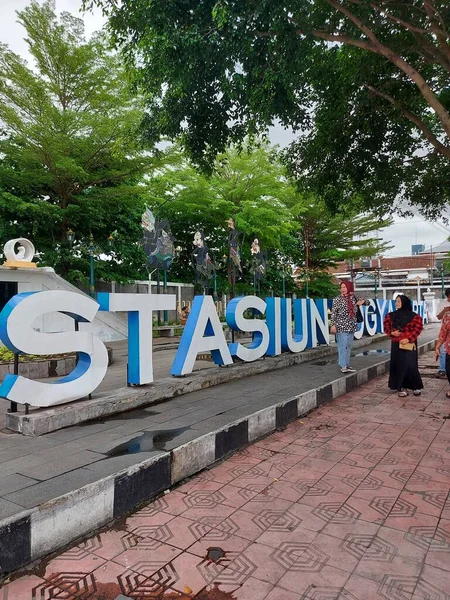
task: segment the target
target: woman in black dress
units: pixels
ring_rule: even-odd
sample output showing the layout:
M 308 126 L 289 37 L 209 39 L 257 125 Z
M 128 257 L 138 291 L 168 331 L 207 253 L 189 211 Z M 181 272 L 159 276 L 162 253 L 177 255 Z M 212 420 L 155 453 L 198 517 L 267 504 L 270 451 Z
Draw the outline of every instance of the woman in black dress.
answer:
M 397 390 L 400 397 L 404 397 L 408 395 L 407 389 L 412 389 L 415 396 L 420 395 L 423 384 L 418 368 L 418 356 L 416 342 L 423 329 L 423 322 L 421 317 L 412 310 L 411 300 L 406 295 L 399 295 L 395 302 L 397 310 L 387 314 L 384 320 L 384 331 L 391 339 L 391 349 L 390 372 L 388 385 L 391 390 Z M 410 350 L 406 349 L 408 344 L 414 344 L 414 349 Z

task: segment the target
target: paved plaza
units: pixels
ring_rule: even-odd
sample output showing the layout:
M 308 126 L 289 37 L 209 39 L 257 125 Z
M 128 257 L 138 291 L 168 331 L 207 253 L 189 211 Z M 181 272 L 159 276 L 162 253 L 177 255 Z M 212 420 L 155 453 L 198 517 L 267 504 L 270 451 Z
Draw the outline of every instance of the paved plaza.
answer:
M 1 430 L 0 435 L 0 521 L 34 508 L 96 481 L 153 458 L 245 417 L 306 392 L 317 389 L 337 379 L 345 379 L 336 364 L 336 354 L 321 360 L 313 360 L 290 367 L 248 377 L 187 394 L 163 403 L 71 427 L 36 438 L 32 438 Z M 368 346 L 355 349 L 352 361 L 358 370 L 367 369 L 388 358 L 389 340 L 383 339 Z M 105 394 L 125 380 L 126 346 L 120 343 L 115 362 L 96 394 Z M 175 353 L 175 349 L 154 352 L 155 381 L 167 377 Z M 204 369 L 218 368 L 211 362 L 197 360 L 192 377 Z M 435 339 L 437 329 L 431 325 L 421 336 L 421 342 Z M 130 451 L 123 445 L 141 436 L 139 452 Z M 8 405 L 6 401 L 0 400 L 4 411 Z
M 436 370 L 433 353 L 429 352 L 420 358 L 425 388 L 420 397 L 399 398 L 387 389 L 387 375 L 381 376 L 340 397 L 209 468 L 105 530 L 50 559 L 42 560 L 0 589 L 0 600 L 128 600 L 301 600 L 397 600 L 450 600 L 450 401 L 445 398 L 448 383 L 432 378 Z

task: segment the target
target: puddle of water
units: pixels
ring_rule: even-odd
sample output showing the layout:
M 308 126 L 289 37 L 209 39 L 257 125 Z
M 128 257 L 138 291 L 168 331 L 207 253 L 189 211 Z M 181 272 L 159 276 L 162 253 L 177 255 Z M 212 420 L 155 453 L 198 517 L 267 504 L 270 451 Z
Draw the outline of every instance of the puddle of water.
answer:
M 378 349 L 371 349 L 373 350 L 369 350 L 354 354 L 351 355 L 356 357 L 360 356 L 370 356 L 382 354 L 390 354 L 390 350 Z
M 142 434 L 131 439 L 113 448 L 105 453 L 108 457 L 113 457 L 152 451 L 155 450 L 164 450 L 167 443 L 187 430 L 191 427 L 184 427 L 182 428 L 153 431 L 147 431 Z
M 78 424 L 79 427 L 86 427 L 91 425 L 100 424 L 105 424 L 110 421 L 127 420 L 136 420 L 150 416 L 160 414 L 160 412 L 148 410 L 144 408 L 142 409 L 136 409 L 104 417 L 84 422 Z
M 210 547 L 212 548 L 208 548 L 206 558 L 211 561 L 216 562 L 218 562 L 221 558 L 225 557 L 225 551 L 218 547 Z
M 326 360 L 322 360 L 324 361 L 319 361 L 312 363 L 310 363 L 316 366 L 325 366 L 334 362 L 336 361 Z

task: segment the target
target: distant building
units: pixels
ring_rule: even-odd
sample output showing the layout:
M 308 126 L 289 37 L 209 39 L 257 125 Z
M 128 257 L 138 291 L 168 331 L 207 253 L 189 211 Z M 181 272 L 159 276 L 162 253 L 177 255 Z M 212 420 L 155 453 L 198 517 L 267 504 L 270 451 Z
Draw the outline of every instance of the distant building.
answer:
M 329 272 L 334 275 L 337 279 L 346 279 L 352 277 L 357 279 L 358 283 L 363 284 L 373 282 L 373 278 L 376 273 L 377 279 L 382 281 L 384 286 L 390 282 L 394 285 L 401 282 L 415 284 L 418 280 L 429 283 L 430 277 L 430 266 L 436 268 L 436 256 L 428 253 L 414 256 L 396 257 L 380 257 L 370 260 L 370 264 L 367 264 L 367 260 L 363 261 L 356 261 L 351 265 L 345 262 L 341 262 L 334 268 L 329 269 Z
M 431 252 L 435 257 L 436 255 L 437 259 L 447 257 L 446 255 L 450 252 L 450 241 L 446 240 L 445 241 L 441 243 L 426 250 L 421 251 L 421 254 L 425 253 L 429 253 Z
M 439 298 L 445 286 L 450 287 L 450 274 L 444 266 L 444 261 L 448 259 L 450 251 L 450 241 L 445 241 L 440 244 L 426 250 L 423 245 L 412 245 L 413 256 L 364 258 L 359 261 L 338 263 L 335 268 L 331 268 L 327 271 L 334 276 L 338 282 L 344 279 L 353 279 L 358 290 L 373 289 L 383 292 L 383 298 L 391 298 L 395 290 L 414 296 L 417 294 L 418 299 L 424 288 L 433 287 Z

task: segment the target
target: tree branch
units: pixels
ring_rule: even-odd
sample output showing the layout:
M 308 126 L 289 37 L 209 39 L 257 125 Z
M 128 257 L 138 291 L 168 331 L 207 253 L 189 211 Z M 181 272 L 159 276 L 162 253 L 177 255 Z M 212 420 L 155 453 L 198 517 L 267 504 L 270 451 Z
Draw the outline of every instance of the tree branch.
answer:
M 450 59 L 437 47 L 432 43 L 427 40 L 425 36 L 412 32 L 412 36 L 413 35 L 417 43 L 417 50 L 421 53 L 425 60 L 431 64 L 436 63 L 442 66 L 446 70 L 450 72 Z
M 400 25 L 409 31 L 417 33 L 424 34 L 429 33 L 427 30 L 413 25 L 410 23 L 396 16 L 389 12 L 384 8 L 372 2 L 371 6 L 373 9 L 380 13 L 384 16 L 389 20 Z
M 436 19 L 443 25 L 444 25 L 441 15 L 437 12 L 433 4 L 428 0 L 423 0 L 425 11 L 429 20 L 430 24 L 431 31 L 435 34 L 438 42 L 439 48 L 446 58 L 450 65 L 450 47 L 448 41 L 450 38 L 449 34 L 438 26 Z
M 314 36 L 327 41 L 333 42 L 342 43 L 363 49 L 369 51 L 376 52 L 376 51 L 372 44 L 363 40 L 358 40 L 346 35 L 340 34 L 331 34 L 327 32 L 320 30 L 313 30 L 312 33 Z M 299 34 L 302 32 L 298 31 L 295 33 Z
M 437 98 L 435 94 L 422 75 L 411 65 L 398 54 L 380 42 L 372 31 L 354 14 L 336 0 L 326 0 L 327 3 L 349 19 L 372 42 L 370 50 L 384 57 L 406 74 L 408 78 L 414 82 L 429 105 L 433 109 L 442 125 L 447 136 L 450 140 L 450 114 Z M 423 0 L 426 7 L 430 0 Z
M 331 33 L 319 30 L 312 30 L 314 36 L 327 41 L 343 43 L 373 52 L 382 56 L 397 67 L 400 70 L 415 84 L 428 104 L 434 111 L 440 122 L 448 138 L 450 139 L 450 114 L 444 106 L 439 100 L 423 76 L 410 64 L 397 53 L 379 41 L 375 34 L 354 14 L 337 0 L 326 0 L 324 1 L 347 18 L 369 39 L 367 40 L 359 40 L 347 35 Z M 269 32 L 260 32 L 255 34 L 265 38 L 274 35 Z M 304 31 L 298 28 L 295 32 L 299 35 L 305 35 Z M 425 7 L 429 4 L 430 0 L 423 0 Z
M 334 34 L 321 30 L 312 30 L 313 37 L 314 36 L 324 40 L 332 42 L 348 44 L 363 49 L 375 52 L 375 50 L 372 45 L 368 42 L 362 40 L 358 40 L 346 35 L 338 34 Z M 256 31 L 255 34 L 258 37 L 274 37 L 276 34 L 269 32 Z M 304 31 L 300 29 L 296 29 L 296 34 L 300 36 L 306 35 Z
M 431 17 L 431 15 L 435 15 L 436 16 L 436 20 L 444 27 L 441 31 L 445 32 L 445 22 L 442 16 L 437 10 L 432 0 L 422 0 L 425 10 L 428 16 Z
M 375 46 L 381 45 L 378 39 L 375 35 L 372 30 L 367 27 L 360 19 L 344 6 L 335 0 L 325 0 L 329 5 L 349 19 L 360 30 L 372 43 Z
M 425 137 L 439 153 L 449 158 L 450 158 L 450 147 L 443 145 L 428 127 L 419 117 L 407 109 L 393 97 L 377 89 L 370 85 L 365 85 L 366 88 L 375 95 L 385 99 L 398 109 L 403 115 L 421 130 Z

